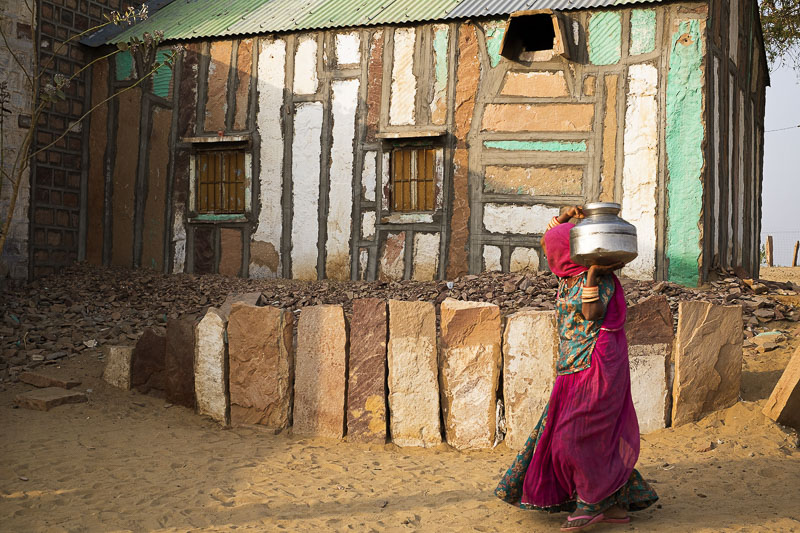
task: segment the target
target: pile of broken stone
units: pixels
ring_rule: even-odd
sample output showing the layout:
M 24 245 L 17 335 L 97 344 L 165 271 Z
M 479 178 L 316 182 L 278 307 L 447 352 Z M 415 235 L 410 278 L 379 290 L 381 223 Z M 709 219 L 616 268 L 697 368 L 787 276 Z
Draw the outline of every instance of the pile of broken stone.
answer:
M 57 275 L 37 280 L 22 287 L 7 287 L 0 295 L 3 305 L 0 311 L 0 380 L 13 380 L 20 372 L 84 352 L 102 357 L 102 345 L 134 343 L 146 328 L 165 326 L 167 319 L 186 315 L 203 316 L 210 306 L 219 306 L 232 293 L 262 292 L 264 304 L 290 310 L 297 315 L 303 307 L 322 304 L 342 304 L 347 317 L 351 316 L 353 299 L 366 298 L 431 301 L 438 305 L 446 298 L 495 303 L 504 316 L 523 308 L 552 309 L 557 285 L 555 277 L 546 273 L 535 273 L 467 275 L 451 281 L 377 281 L 371 282 L 303 281 L 279 279 L 255 280 L 210 275 L 198 276 L 185 274 L 165 275 L 150 271 L 76 265 Z M 673 283 L 623 280 L 629 306 L 661 293 L 667 297 L 677 326 L 678 302 L 699 300 L 724 305 L 743 305 L 746 338 L 771 329 L 770 321 L 800 321 L 800 307 L 776 300 L 782 296 L 800 294 L 800 286 L 790 283 L 754 282 L 727 275 L 699 289 L 691 289 Z

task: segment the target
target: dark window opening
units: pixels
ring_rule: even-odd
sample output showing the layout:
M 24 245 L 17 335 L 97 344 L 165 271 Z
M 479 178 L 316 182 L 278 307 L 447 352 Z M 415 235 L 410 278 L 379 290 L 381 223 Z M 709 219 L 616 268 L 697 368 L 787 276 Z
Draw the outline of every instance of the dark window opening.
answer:
M 392 208 L 393 212 L 410 212 L 435 211 L 435 149 L 427 148 L 397 148 L 391 152 L 391 176 Z
M 540 10 L 536 11 L 524 11 L 513 13 L 509 18 L 500 52 L 502 56 L 515 61 L 524 59 L 523 53 L 530 52 L 551 51 L 568 59 L 569 53 L 564 33 L 566 20 L 560 13 L 555 13 L 550 10 Z
M 197 214 L 243 214 L 245 210 L 245 191 L 246 187 L 245 156 L 244 150 L 202 150 L 197 153 L 196 160 L 196 186 Z

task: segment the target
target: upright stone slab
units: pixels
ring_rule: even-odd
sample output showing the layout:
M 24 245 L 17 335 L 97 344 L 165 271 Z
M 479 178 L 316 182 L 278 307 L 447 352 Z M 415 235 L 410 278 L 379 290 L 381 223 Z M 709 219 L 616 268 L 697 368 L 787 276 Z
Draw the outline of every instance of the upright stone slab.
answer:
M 629 357 L 631 388 L 632 397 L 638 421 L 640 433 L 644 434 L 666 427 L 668 402 L 668 394 L 666 370 L 666 359 L 668 352 L 668 344 L 641 344 L 629 346 Z
M 661 294 L 647 298 L 643 301 L 628 308 L 625 326 L 628 344 L 635 345 L 670 344 L 674 341 L 673 316 L 667 298 Z
M 441 305 L 441 351 L 439 376 L 446 441 L 456 449 L 478 449 L 491 447 L 494 441 L 496 426 L 496 400 L 502 360 L 501 349 L 501 324 L 499 306 L 490 303 L 462 301 L 448 298 Z
M 503 370 L 503 395 L 505 407 L 506 434 L 505 439 L 506 445 L 513 450 L 521 449 L 541 416 L 550 396 L 555 379 L 555 363 L 558 352 L 558 337 L 555 312 L 525 308 L 508 317 L 503 340 L 504 365 Z
M 217 308 L 210 307 L 200 322 L 195 326 L 195 345 L 194 376 L 195 386 L 196 408 L 199 414 L 206 415 L 224 425 L 229 424 L 229 411 L 227 361 L 227 349 L 225 341 L 226 322 Z
M 800 346 L 795 352 L 762 411 L 769 418 L 783 425 L 800 430 Z
M 734 405 L 739 397 L 742 366 L 742 306 L 721 306 L 699 301 L 689 301 L 679 303 L 677 334 L 674 347 L 675 373 L 673 396 L 672 425 L 676 426 L 696 421 L 711 412 Z
M 441 427 L 440 422 L 435 308 L 432 303 L 419 301 L 409 302 L 389 300 L 388 378 L 391 438 L 394 443 L 400 446 L 432 447 L 441 443 Z
M 353 312 L 350 327 L 350 352 L 348 368 L 347 433 L 349 441 L 382 443 L 386 441 L 387 431 L 386 404 L 386 357 L 388 328 L 387 305 L 384 300 L 372 298 L 353 300 Z
M 190 408 L 195 408 L 194 380 L 195 318 L 190 316 L 177 319 L 168 320 L 166 330 L 166 348 L 165 359 L 166 381 L 166 400 L 174 404 Z
M 130 390 L 131 386 L 131 364 L 134 348 L 131 346 L 105 346 L 103 350 L 106 363 L 103 375 L 103 380 L 115 387 L 125 390 Z
M 227 327 L 229 350 L 230 415 L 232 424 L 260 424 L 275 429 L 282 429 L 289 426 L 291 409 L 291 386 L 294 368 L 293 351 L 293 314 L 289 311 L 273 307 L 258 307 L 241 302 L 233 304 Z
M 344 316 L 342 307 L 337 305 L 318 305 L 302 309 L 298 323 L 297 342 L 296 375 L 294 393 L 294 415 L 293 426 L 295 434 L 335 438 L 342 438 L 345 424 L 345 399 L 347 335 Z
M 144 394 L 155 392 L 160 395 L 164 394 L 166 388 L 165 383 L 166 376 L 165 369 L 166 336 L 148 327 L 139 339 L 134 349 L 132 360 L 131 381 L 131 386 Z

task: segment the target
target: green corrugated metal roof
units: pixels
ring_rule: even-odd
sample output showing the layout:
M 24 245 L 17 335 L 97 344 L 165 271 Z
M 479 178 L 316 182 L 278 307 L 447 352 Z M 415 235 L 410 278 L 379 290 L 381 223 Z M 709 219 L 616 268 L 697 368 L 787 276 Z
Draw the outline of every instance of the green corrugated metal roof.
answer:
M 147 32 L 164 31 L 166 41 L 317 29 L 354 27 L 451 19 L 455 18 L 504 15 L 523 9 L 539 9 L 546 8 L 567 10 L 635 3 L 658 2 L 663 0 L 173 0 L 163 6 L 164 0 L 151 0 L 155 12 L 147 19 L 110 38 L 97 36 L 97 41 L 113 43 L 123 42 Z

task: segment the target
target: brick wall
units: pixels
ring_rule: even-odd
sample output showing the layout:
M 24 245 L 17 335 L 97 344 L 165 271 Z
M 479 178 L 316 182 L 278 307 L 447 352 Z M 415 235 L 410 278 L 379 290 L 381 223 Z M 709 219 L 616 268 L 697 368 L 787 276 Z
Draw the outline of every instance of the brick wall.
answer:
M 25 76 L 6 47 L 0 44 L 0 82 L 7 82 L 11 101 L 5 106 L 9 112 L 4 115 L 3 138 L 3 163 L 5 171 L 11 173 L 14 160 L 28 130 L 30 119 L 30 91 Z M 0 278 L 25 279 L 28 275 L 28 236 L 29 228 L 28 219 L 30 195 L 30 186 L 29 173 L 23 176 L 8 238 L 0 256 Z M 31 14 L 22 1 L 0 2 L 0 22 L 4 33 L 9 39 L 9 43 L 26 69 L 30 71 L 33 61 L 33 44 L 31 22 Z M 0 224 L 5 223 L 10 204 L 11 184 L 4 182 L 0 194 Z
M 85 132 L 89 121 L 85 121 L 52 147 L 38 154 L 33 168 L 31 214 L 30 276 L 34 277 L 49 274 L 79 259 L 82 184 L 87 166 L 83 150 L 86 141 Z M 70 76 L 90 60 L 94 51 L 75 42 L 59 49 L 60 44 L 70 37 L 104 21 L 103 14 L 142 2 L 122 2 L 118 0 L 41 0 L 39 30 L 37 36 L 41 65 L 49 64 L 48 75 L 59 73 Z M 37 126 L 36 139 L 39 148 L 46 146 L 60 135 L 86 111 L 88 78 L 85 74 L 77 78 L 65 92 L 67 99 L 55 104 L 42 115 Z

